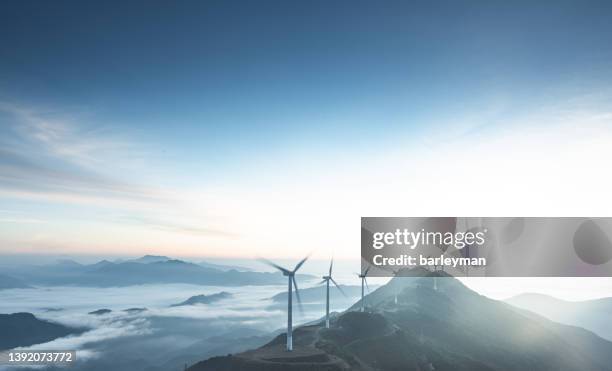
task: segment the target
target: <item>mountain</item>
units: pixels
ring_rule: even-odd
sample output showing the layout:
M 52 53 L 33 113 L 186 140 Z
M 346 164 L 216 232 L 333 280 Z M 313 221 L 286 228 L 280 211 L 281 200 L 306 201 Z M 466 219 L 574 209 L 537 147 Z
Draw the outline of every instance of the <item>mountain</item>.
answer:
M 140 308 L 139 307 L 135 307 L 133 308 L 129 308 L 122 311 L 125 312 L 129 314 L 138 314 L 143 312 L 148 311 L 148 309 L 144 307 Z
M 80 267 L 83 265 L 71 259 L 58 259 L 54 265 L 61 267 L 69 267 L 73 268 L 76 267 Z
M 199 295 L 193 296 L 184 301 L 180 303 L 171 305 L 171 307 L 183 306 L 201 304 L 209 304 L 214 302 L 232 297 L 232 294 L 225 292 L 222 292 L 209 295 Z
M 519 295 L 505 301 L 514 306 L 534 312 L 551 320 L 560 323 L 582 327 L 599 335 L 609 340 L 612 340 L 612 323 L 609 316 L 612 312 L 612 298 L 605 298 L 593 300 L 572 302 L 559 299 L 545 295 L 530 293 Z
M 0 274 L 0 290 L 4 289 L 21 288 L 29 288 L 29 286 L 27 285 L 22 281 L 18 279 L 13 277 Z
M 218 264 L 212 263 L 206 261 L 202 261 L 197 263 L 199 265 L 206 268 L 210 268 L 219 270 L 224 271 L 236 270 L 237 271 L 254 271 L 251 269 L 239 266 L 231 265 Z M 145 264 L 168 261 L 173 259 L 166 256 L 150 255 L 146 255 L 136 259 L 127 260 L 127 262 L 141 263 Z M 126 262 L 125 260 L 121 262 Z
M 86 271 L 94 271 L 101 268 L 109 266 L 115 264 L 107 260 L 103 260 L 94 264 L 89 265 L 82 270 Z
M 97 315 L 97 316 L 111 313 L 113 311 L 109 309 L 99 309 L 94 311 L 88 313 L 88 314 L 93 315 Z
M 217 264 L 204 261 L 202 261 L 197 264 L 206 268 L 210 268 L 217 269 L 223 271 L 229 271 L 233 270 L 241 272 L 250 272 L 254 271 L 252 269 L 240 266 L 231 265 Z
M 493 300 L 477 294 L 444 272 L 430 272 L 424 269 L 416 269 L 410 272 L 411 277 L 397 277 L 365 297 L 367 312 L 359 312 L 360 302 L 332 320 L 331 329 L 325 329 L 321 323 L 297 328 L 294 333 L 294 352 L 285 352 L 285 334 L 280 335 L 267 344 L 257 349 L 237 354 L 211 358 L 193 365 L 189 371 L 230 371 L 281 370 L 302 371 L 379 370 L 383 371 L 408 370 L 451 370 L 455 371 L 530 370 L 612 370 L 612 343 L 584 329 L 556 323 L 532 313 L 525 313 L 503 302 Z
M 361 296 L 361 286 L 353 285 L 340 285 L 343 291 L 346 295 L 346 297 L 342 295 L 342 293 L 330 283 L 330 300 L 338 299 L 339 300 L 347 300 L 347 298 L 353 298 Z M 325 300 L 326 288 L 325 284 L 313 287 L 300 289 L 299 293 L 302 301 L 306 302 L 311 301 L 320 302 Z M 271 298 L 274 302 L 286 304 L 288 295 L 286 291 L 275 295 Z M 293 292 L 294 300 L 295 298 L 295 292 Z
M 163 262 L 170 260 L 172 260 L 171 258 L 164 256 L 149 255 L 145 255 L 145 256 L 136 259 L 128 260 L 127 262 L 139 263 L 146 264 L 152 263 Z
M 10 272 L 11 276 L 39 285 L 71 285 L 101 287 L 113 287 L 146 284 L 181 283 L 204 285 L 228 286 L 285 284 L 286 280 L 279 271 L 274 273 L 262 272 L 239 272 L 235 270 L 226 271 L 202 266 L 180 260 L 157 256 L 146 256 L 130 261 L 117 262 L 103 261 L 89 265 L 83 265 L 73 262 L 69 263 L 65 262 L 50 265 L 38 266 L 21 266 L 13 268 Z M 311 276 L 299 275 L 303 278 L 314 278 Z
M 43 343 L 65 336 L 82 333 L 86 329 L 71 328 L 58 324 L 38 319 L 32 313 L 16 313 L 12 314 L 0 314 L 0 351 L 20 347 Z
M 216 336 L 204 339 L 193 344 L 186 348 L 181 350 L 181 354 L 160 365 L 151 366 L 142 371 L 156 371 L 183 370 L 185 362 L 194 363 L 202 358 L 203 353 L 212 356 L 218 354 L 224 354 L 243 351 L 252 347 L 258 346 L 270 340 L 271 336 L 264 335 L 256 336 L 238 337 L 236 338 L 225 336 Z

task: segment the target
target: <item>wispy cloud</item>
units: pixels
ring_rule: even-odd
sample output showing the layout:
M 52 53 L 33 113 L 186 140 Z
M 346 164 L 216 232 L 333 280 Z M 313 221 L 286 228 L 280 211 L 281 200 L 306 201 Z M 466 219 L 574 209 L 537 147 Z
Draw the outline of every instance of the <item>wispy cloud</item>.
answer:
M 84 125 L 72 115 L 57 111 L 28 108 L 21 106 L 0 101 L 0 111 L 10 116 L 13 129 L 20 138 L 22 148 L 31 145 L 36 146 L 36 152 L 43 152 L 49 156 L 85 167 L 90 167 L 102 164 L 107 160 L 108 155 L 119 152 L 129 152 L 135 156 L 135 148 L 134 143 L 116 136 L 110 136 L 104 127 L 93 125 Z
M 149 328 L 149 323 L 147 319 L 143 318 L 137 318 L 135 319 L 116 319 L 105 321 L 94 328 L 82 334 L 59 338 L 46 343 L 33 345 L 29 347 L 18 348 L 22 350 L 68 349 L 78 349 L 78 357 L 80 361 L 94 357 L 99 355 L 97 351 L 92 349 L 81 349 L 90 344 L 95 343 L 110 339 L 127 336 L 140 336 L 153 334 L 153 330 Z
M 149 201 L 163 198 L 155 190 L 118 179 L 101 173 L 98 169 L 115 169 L 118 159 L 130 158 L 125 150 L 129 147 L 128 142 L 92 135 L 95 130 L 85 130 L 68 120 L 50 119 L 45 114 L 6 103 L 0 103 L 0 112 L 8 116 L 4 131 L 4 139 L 0 144 L 0 189 L 6 192 L 11 190 L 16 197 L 34 194 L 44 196 L 78 195 L 80 201 L 99 198 L 106 199 L 144 200 Z
M 210 228 L 193 225 L 188 222 L 180 223 L 175 222 L 159 218 L 152 218 L 137 216 L 127 216 L 122 219 L 128 222 L 146 226 L 166 231 L 202 235 L 213 237 L 236 238 L 237 234 L 228 232 L 220 229 Z
M 0 102 L 0 197 L 58 204 L 66 204 L 113 210 L 119 216 L 110 223 L 131 223 L 157 230 L 173 233 L 213 237 L 232 238 L 233 234 L 218 228 L 204 226 L 202 217 L 190 211 L 186 201 L 175 196 L 181 192 L 176 190 L 170 191 L 147 183 L 141 175 L 145 173 L 147 153 L 142 144 L 116 135 L 116 131 L 97 125 L 86 124 L 72 116 L 61 112 L 38 109 Z M 39 219 L 35 214 L 18 218 L 11 217 L 1 218 L 0 222 L 11 223 L 30 223 Z
M 101 197 L 106 198 L 143 199 L 149 200 L 161 197 L 153 191 L 144 187 L 137 186 L 89 171 L 88 169 L 72 166 L 59 162 L 47 161 L 41 154 L 40 161 L 33 160 L 31 155 L 26 155 L 9 150 L 0 149 L 0 187 L 4 190 L 16 190 L 27 193 L 37 193 L 41 195 L 50 194 L 60 195 L 65 194 L 77 194 L 91 198 Z

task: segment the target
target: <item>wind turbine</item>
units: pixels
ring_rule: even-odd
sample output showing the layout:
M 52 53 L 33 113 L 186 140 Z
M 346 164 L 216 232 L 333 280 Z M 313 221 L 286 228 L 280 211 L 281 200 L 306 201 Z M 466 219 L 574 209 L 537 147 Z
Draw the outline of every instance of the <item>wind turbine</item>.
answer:
M 367 286 L 369 292 L 369 287 L 367 283 L 366 277 L 368 272 L 370 269 L 370 267 L 367 267 L 363 274 L 357 274 L 358 276 L 361 280 L 361 312 L 365 312 L 364 292 L 364 283 L 366 287 Z
M 295 274 L 299 269 L 305 262 L 309 257 L 308 255 L 298 263 L 292 271 L 278 265 L 266 259 L 259 259 L 263 262 L 281 271 L 284 276 L 288 277 L 288 308 L 287 331 L 287 346 L 286 344 L 287 351 L 293 351 L 292 334 L 292 290 L 294 286 L 295 289 L 296 298 L 301 309 L 302 306 L 297 284 L 295 278 Z
M 332 258 L 329 269 L 329 272 L 327 276 L 323 276 L 323 281 L 322 279 L 321 283 L 326 283 L 326 328 L 329 328 L 330 324 L 329 317 L 329 295 L 330 281 L 335 285 L 342 294 L 346 297 L 346 295 L 339 285 L 337 283 L 332 277 L 333 259 L 334 258 Z
M 396 286 L 394 290 L 394 303 L 397 307 L 398 301 L 398 296 L 399 286 L 396 282 L 395 286 Z M 401 270 L 401 268 L 396 269 L 392 270 L 394 278 L 394 280 L 396 280 Z

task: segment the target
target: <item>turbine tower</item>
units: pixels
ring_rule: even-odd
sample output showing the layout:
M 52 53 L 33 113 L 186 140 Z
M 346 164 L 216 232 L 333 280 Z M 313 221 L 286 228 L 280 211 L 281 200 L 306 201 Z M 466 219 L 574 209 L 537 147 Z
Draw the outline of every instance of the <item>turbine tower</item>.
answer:
M 286 344 L 287 351 L 293 351 L 292 334 L 292 290 L 294 286 L 296 297 L 301 310 L 301 300 L 299 294 L 298 287 L 295 278 L 295 274 L 299 269 L 305 262 L 309 257 L 308 255 L 298 263 L 292 271 L 278 265 L 266 259 L 259 259 L 263 262 L 277 269 L 282 272 L 284 276 L 288 277 L 288 298 L 287 341 L 287 346 Z
M 394 294 L 394 303 L 397 307 L 398 301 L 398 294 L 399 288 L 397 283 L 395 283 Z M 396 280 L 400 271 L 401 271 L 401 268 L 396 269 L 392 270 L 394 278 L 393 280 Z
M 328 328 L 330 327 L 329 312 L 329 305 L 330 301 L 329 297 L 330 281 L 334 284 L 341 293 L 346 297 L 346 295 L 339 285 L 337 283 L 332 277 L 333 259 L 334 258 L 332 258 L 329 269 L 329 272 L 327 276 L 322 276 L 323 280 L 319 284 L 326 283 L 326 316 L 325 327 Z
M 358 276 L 361 280 L 361 312 L 365 312 L 364 290 L 364 285 L 367 286 L 369 292 L 369 287 L 367 283 L 366 277 L 370 268 L 369 266 L 364 272 L 363 274 L 357 274 Z
M 434 277 L 434 290 L 438 291 L 437 290 L 437 274 L 438 268 L 439 266 L 436 264 L 434 264 L 434 269 L 433 273 Z M 444 267 L 441 265 L 440 265 L 440 267 Z

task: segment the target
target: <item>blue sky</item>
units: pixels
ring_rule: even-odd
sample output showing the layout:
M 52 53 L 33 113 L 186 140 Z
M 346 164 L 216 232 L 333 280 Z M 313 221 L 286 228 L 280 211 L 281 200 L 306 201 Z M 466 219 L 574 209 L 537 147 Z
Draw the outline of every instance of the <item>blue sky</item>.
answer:
M 478 190 L 499 198 L 501 186 L 527 200 L 534 196 L 520 179 L 528 174 L 528 184 L 575 193 L 587 178 L 596 180 L 590 198 L 604 193 L 610 182 L 602 173 L 609 147 L 612 64 L 612 6 L 607 2 L 568 1 L 507 3 L 494 1 L 384 2 L 269 1 L 255 2 L 211 1 L 104 3 L 11 1 L 1 4 L 0 41 L 0 252 L 130 253 L 175 251 L 185 255 L 249 256 L 258 253 L 288 257 L 301 254 L 309 245 L 329 243 L 346 258 L 357 252 L 355 221 L 361 215 L 407 214 L 478 210 L 473 204 L 456 203 L 457 195 L 474 191 L 467 186 L 478 178 Z M 287 251 L 286 241 L 305 229 L 316 231 Z M 571 185 L 561 180 L 573 172 Z M 550 204 L 538 210 L 549 216 Z M 510 178 L 506 170 L 521 170 Z M 575 201 L 575 211 L 585 204 Z

